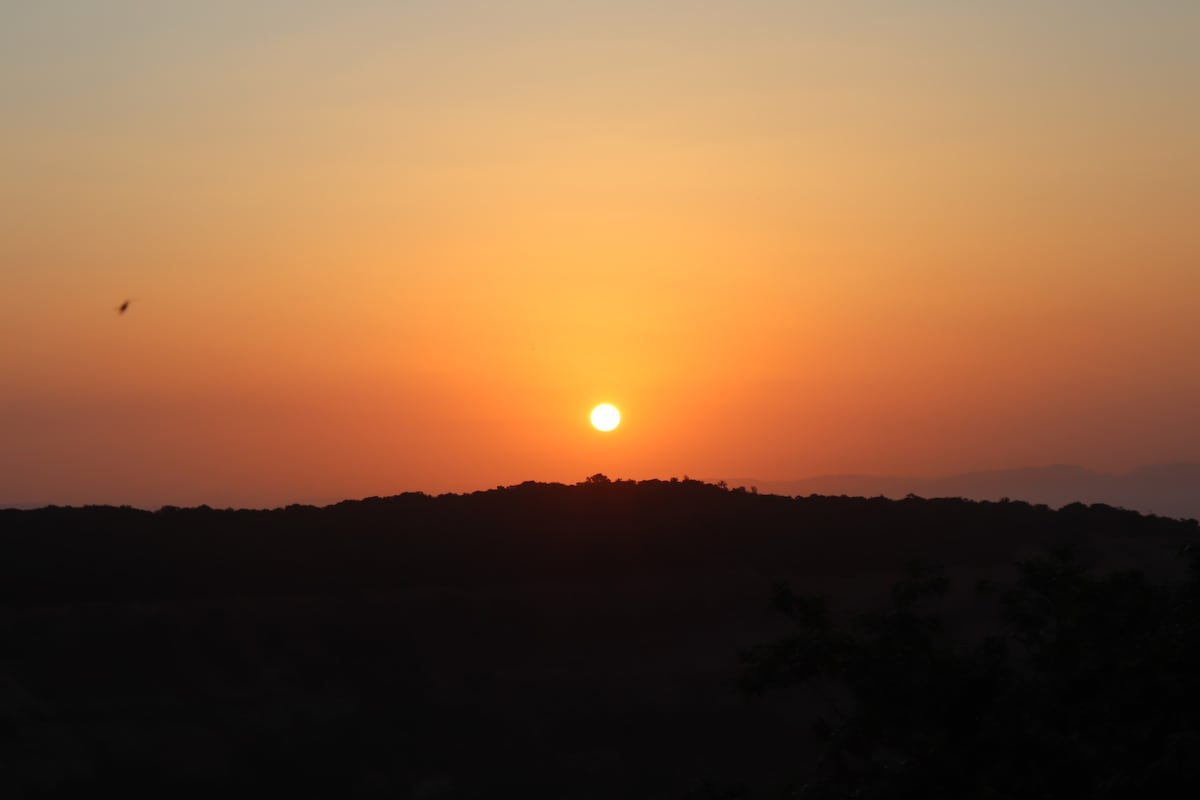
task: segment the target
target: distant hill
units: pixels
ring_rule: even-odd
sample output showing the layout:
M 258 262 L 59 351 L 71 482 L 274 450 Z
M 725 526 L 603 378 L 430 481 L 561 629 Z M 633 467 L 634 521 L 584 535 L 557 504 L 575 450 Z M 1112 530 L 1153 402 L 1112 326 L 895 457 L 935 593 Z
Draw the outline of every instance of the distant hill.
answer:
M 1006 498 L 1059 508 L 1070 503 L 1104 504 L 1172 518 L 1200 519 L 1200 462 L 1149 466 L 1121 474 L 1099 473 L 1076 465 L 1057 465 L 1044 467 L 972 472 L 940 477 L 902 477 L 851 475 L 827 475 L 787 481 L 728 480 L 729 485 L 755 486 L 761 492 L 796 496 L 821 495 L 902 498 L 910 494 L 926 497 L 958 497 L 975 500 L 998 500 Z
M 814 757 L 812 695 L 752 703 L 739 693 L 740 652 L 788 633 L 787 620 L 768 611 L 775 584 L 830 597 L 841 614 L 875 606 L 911 561 L 943 566 L 954 587 L 948 606 L 974 626 L 981 582 L 1010 580 L 1015 561 L 1069 545 L 1089 564 L 1140 569 L 1170 578 L 1188 567 L 1177 555 L 1200 538 L 1200 524 L 1075 503 L 1056 511 L 1026 503 L 911 498 L 785 497 L 691 481 L 611 481 L 599 474 L 577 485 L 531 483 L 463 495 L 409 495 L 262 511 L 164 508 L 156 512 L 100 506 L 0 511 L 0 743 L 0 797 L 81 797 L 118 789 L 122 798 L 281 796 L 457 798 L 775 798 L 798 764 Z

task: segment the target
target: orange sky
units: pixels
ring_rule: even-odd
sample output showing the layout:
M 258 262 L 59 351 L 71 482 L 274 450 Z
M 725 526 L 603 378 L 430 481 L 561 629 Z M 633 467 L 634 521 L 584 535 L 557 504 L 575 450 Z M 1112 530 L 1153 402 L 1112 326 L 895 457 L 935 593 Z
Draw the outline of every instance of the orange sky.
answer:
M 1200 53 L 1200 11 L 1194 2 L 1015 2 L 987 10 L 947 2 L 743 3 L 350 3 L 305 8 L 284 2 L 177 4 L 114 2 L 32 3 L 0 10 L 0 422 L 0 503 L 279 505 L 414 491 L 463 491 L 532 479 L 574 482 L 588 475 L 782 479 L 837 472 L 916 474 L 1060 463 L 1112 470 L 1200 457 Z M 601 400 L 619 405 L 625 421 L 610 435 L 590 429 L 587 412 Z

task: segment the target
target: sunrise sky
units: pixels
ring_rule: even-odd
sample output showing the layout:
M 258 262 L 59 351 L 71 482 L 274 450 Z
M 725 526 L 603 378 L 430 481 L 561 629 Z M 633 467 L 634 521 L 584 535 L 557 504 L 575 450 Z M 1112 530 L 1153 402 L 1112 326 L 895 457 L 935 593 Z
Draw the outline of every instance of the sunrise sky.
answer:
M 835 472 L 912 475 L 1069 462 L 1107 471 L 1200 457 L 1200 4 L 1193 0 L 720 2 L 318 2 L 46 0 L 0 6 L 0 503 L 264 506 L 416 491 L 466 491 L 531 480 L 579 481 L 586 476 L 786 479 Z M 601 434 L 587 422 L 591 407 L 607 400 L 622 410 L 621 427 Z

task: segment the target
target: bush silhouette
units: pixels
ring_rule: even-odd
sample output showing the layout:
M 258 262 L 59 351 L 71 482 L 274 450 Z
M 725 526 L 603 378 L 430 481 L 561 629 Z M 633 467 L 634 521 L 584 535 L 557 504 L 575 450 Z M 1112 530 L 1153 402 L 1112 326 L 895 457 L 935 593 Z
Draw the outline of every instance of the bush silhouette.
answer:
M 813 720 L 813 737 L 821 743 L 821 757 L 800 777 L 799 796 L 809 798 L 968 797 L 1017 798 L 1159 796 L 1200 779 L 1200 574 L 1195 562 L 1187 580 L 1155 586 L 1137 571 L 1117 571 L 1095 577 L 1066 549 L 1019 564 L 1019 578 L 1008 588 L 978 587 L 981 602 L 991 601 L 997 622 L 993 630 L 949 624 L 948 581 L 936 572 L 917 570 L 894 588 L 886 611 L 859 615 L 841 629 L 834 625 L 824 601 L 777 586 L 772 605 L 795 626 L 790 636 L 743 653 L 742 689 L 752 696 L 788 686 L 806 686 L 822 701 L 825 710 Z

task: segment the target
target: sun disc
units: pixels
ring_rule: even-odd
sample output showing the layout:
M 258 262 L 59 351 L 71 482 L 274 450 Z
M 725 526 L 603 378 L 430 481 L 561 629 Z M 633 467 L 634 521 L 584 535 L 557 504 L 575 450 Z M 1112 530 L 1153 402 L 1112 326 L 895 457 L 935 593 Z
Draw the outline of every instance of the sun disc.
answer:
M 590 417 L 592 425 L 597 429 L 604 432 L 613 431 L 620 423 L 621 416 L 619 411 L 615 406 L 605 403 L 597 406 L 592 410 Z

